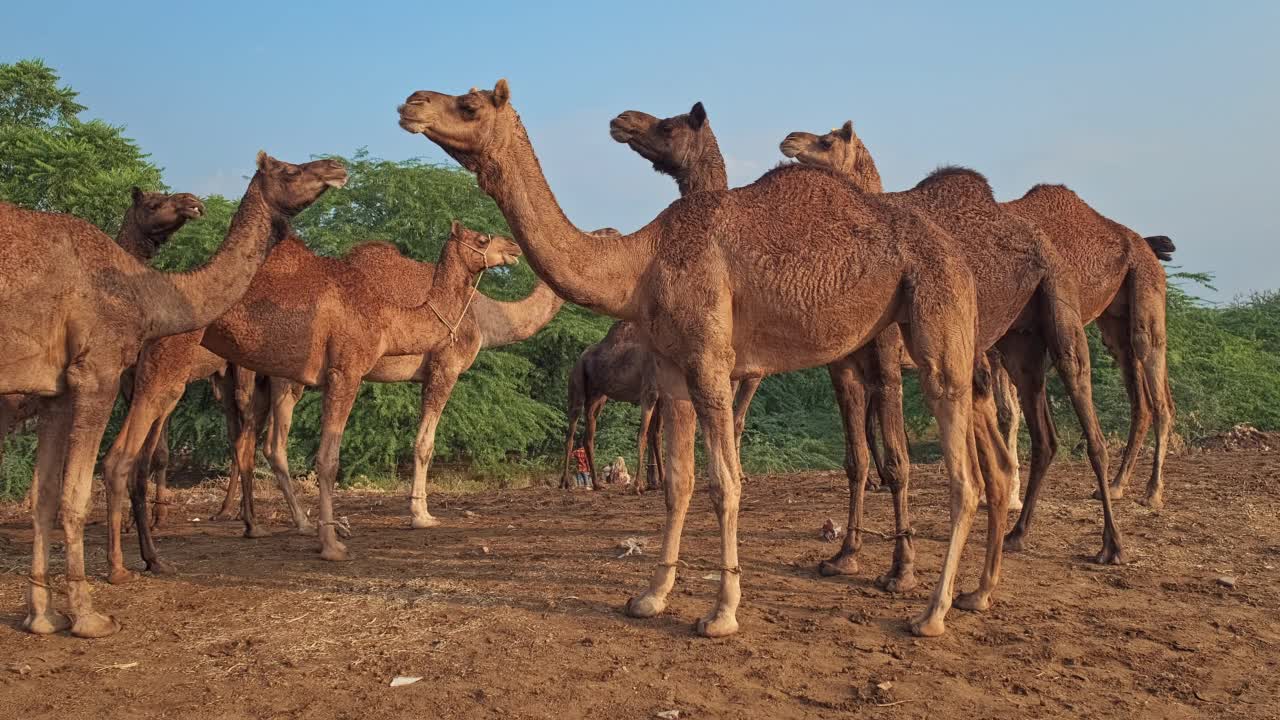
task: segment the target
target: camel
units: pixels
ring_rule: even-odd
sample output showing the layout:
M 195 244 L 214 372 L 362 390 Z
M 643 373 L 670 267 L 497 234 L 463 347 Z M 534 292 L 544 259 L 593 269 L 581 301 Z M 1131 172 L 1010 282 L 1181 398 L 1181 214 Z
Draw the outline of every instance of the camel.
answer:
M 187 193 L 170 194 L 144 191 L 135 186 L 131 190 L 131 201 L 116 237 L 116 243 L 143 262 L 149 262 L 163 245 L 190 220 L 201 217 L 204 212 L 203 203 L 194 195 Z M 36 416 L 39 399 L 31 396 L 7 395 L 0 397 L 0 460 L 3 460 L 3 440 L 15 427 Z M 120 384 L 127 399 L 131 391 L 131 373 L 125 373 Z
M 946 467 L 951 480 L 953 520 L 947 559 L 927 610 L 911 623 L 917 635 L 940 635 L 950 606 L 957 564 L 975 511 L 978 482 L 969 444 L 988 445 L 995 407 L 983 404 L 982 435 L 977 435 L 972 412 L 976 372 L 986 361 L 975 353 L 976 303 L 972 272 L 951 250 L 954 241 L 921 214 L 864 193 L 834 171 L 797 165 L 774 169 L 749 186 L 724 192 L 694 193 L 678 200 L 637 232 L 618 238 L 595 237 L 572 226 L 554 198 L 511 100 L 508 82 L 500 79 L 494 89 L 453 95 L 430 91 L 415 91 L 398 110 L 402 129 L 423 135 L 476 175 L 481 188 L 496 200 L 533 270 L 565 299 L 614 318 L 635 322 L 657 358 L 668 475 L 661 556 L 646 592 L 626 603 L 629 616 L 651 617 L 663 612 L 675 580 L 680 539 L 693 485 L 694 422 L 700 423 L 708 457 L 707 470 L 721 535 L 719 595 L 714 609 L 697 623 L 698 633 L 713 638 L 735 633 L 741 592 L 737 537 L 741 476 L 733 425 L 731 380 L 829 364 L 870 342 L 886 325 L 896 321 L 920 370 L 925 394 L 938 422 Z M 998 579 L 1000 537 L 992 535 L 977 597 L 988 597 Z M 999 509 L 1009 480 L 994 468 L 986 484 L 990 502 Z
M 977 278 L 979 332 L 978 349 L 985 354 L 995 348 L 1020 394 L 1029 429 L 1035 438 L 1047 413 L 1044 366 L 1046 353 L 1052 356 L 1083 429 L 1089 460 L 1103 495 L 1103 549 L 1094 559 L 1101 564 L 1124 563 L 1121 539 L 1106 492 L 1107 456 L 1101 429 L 1093 409 L 1089 352 L 1080 305 L 1081 290 L 1067 260 L 1035 225 L 998 205 L 984 176 L 965 168 L 943 168 L 930 175 L 909 191 L 879 194 L 891 203 L 922 211 L 956 239 L 958 248 Z M 868 150 L 848 123 L 822 136 L 803 132 L 790 133 L 779 146 L 783 154 L 803 164 L 840 170 L 870 193 L 880 191 L 879 174 Z M 906 506 L 907 487 L 893 486 L 897 521 L 894 561 L 886 580 L 909 576 L 913 556 Z M 851 486 L 850 522 L 844 546 L 833 562 L 857 549 L 857 520 L 861 518 L 862 488 Z M 1003 536 L 1003 509 L 991 506 L 988 511 L 990 536 Z
M 338 540 L 332 500 L 342 433 L 361 381 L 385 355 L 405 356 L 421 365 L 421 353 L 440 354 L 475 345 L 457 340 L 477 330 L 470 310 L 475 290 L 469 283 L 486 268 L 515 263 L 520 249 L 510 241 L 466 230 L 455 222 L 430 285 L 406 306 L 403 298 L 386 298 L 379 283 L 343 260 L 318 257 L 292 236 L 279 244 L 259 271 L 242 300 L 205 329 L 202 338 L 186 338 L 154 350 L 157 358 L 144 357 L 139 361 L 138 389 L 126 423 L 105 462 L 109 485 L 121 488 L 132 471 L 148 429 L 169 410 L 184 384 L 195 343 L 237 366 L 223 400 L 236 403 L 238 422 L 228 424 L 234 436 L 234 460 L 241 483 L 241 512 L 246 537 L 261 537 L 267 532 L 255 519 L 252 488 L 257 429 L 267 412 L 266 396 L 255 393 L 253 373 L 323 389 L 322 436 L 316 464 L 320 487 L 319 535 L 322 560 L 339 561 L 350 559 L 346 546 Z M 140 522 L 138 532 L 143 558 L 149 570 L 162 572 L 168 569 L 157 553 L 152 536 Z M 309 532 L 309 523 L 293 495 L 287 471 L 276 477 L 300 531 Z M 279 411 L 273 424 L 271 447 L 283 453 L 291 418 Z M 129 492 L 136 519 L 145 513 L 145 485 L 135 485 Z M 110 557 L 113 577 L 128 578 L 119 549 L 113 547 Z M 359 251 L 371 254 L 397 253 L 391 245 L 382 244 Z M 110 534 L 118 537 L 117 522 L 111 523 Z M 291 393 L 280 392 L 271 399 L 277 401 Z
M 375 382 L 415 382 L 422 385 L 420 426 L 415 441 L 410 501 L 411 527 L 420 529 L 438 526 L 440 521 L 430 514 L 427 504 L 427 478 L 440 416 L 460 375 L 470 367 L 480 349 L 499 347 L 527 339 L 543 328 L 555 315 L 564 302 L 540 281 L 524 300 L 505 302 L 477 295 L 470 308 L 478 332 L 460 329 L 457 343 L 435 355 L 383 356 L 363 380 Z M 412 260 L 384 243 L 368 243 L 355 247 L 344 260 L 402 303 L 419 304 L 432 284 L 436 265 Z M 270 415 L 264 431 L 266 438 L 264 452 L 279 484 L 290 482 L 287 447 L 293 408 L 302 395 L 303 385 L 274 377 L 265 389 Z M 221 511 L 215 518 L 231 518 L 239 492 L 240 477 L 234 465 Z M 259 393 L 264 391 L 264 378 L 258 378 Z M 295 517 L 305 517 L 297 506 L 293 508 Z M 245 397 L 243 387 L 235 389 L 238 397 Z M 238 380 L 243 384 L 248 378 L 243 375 Z
M 1030 221 L 1046 235 L 1063 261 L 1059 271 L 1069 277 L 1079 293 L 1075 302 L 1084 323 L 1097 321 L 1105 343 L 1123 373 L 1131 405 L 1131 428 L 1121 464 L 1110 486 L 1111 498 L 1121 497 L 1154 414 L 1156 422 L 1156 452 L 1146 498 L 1139 501 L 1159 508 L 1163 500 L 1163 462 L 1173 421 L 1173 403 L 1167 380 L 1165 313 L 1166 276 L 1159 260 L 1170 260 L 1174 244 L 1165 236 L 1145 237 L 1098 214 L 1074 193 L 1061 185 L 1037 185 L 1020 199 L 1000 204 L 1007 212 Z M 1033 443 L 1026 504 L 1006 543 L 1010 550 L 1022 549 L 1042 482 L 1057 448 L 1056 433 L 1047 407 L 1024 406 Z M 840 167 L 857 174 L 879 178 L 869 152 L 853 131 L 851 122 L 821 137 L 807 134 L 795 136 L 793 149 L 812 161 Z M 1025 374 L 1034 374 L 1035 368 L 1023 368 Z M 1150 387 L 1164 388 L 1164 392 L 1151 392 Z M 1034 427 L 1029 418 L 1038 416 Z
M 150 269 L 89 223 L 66 215 L 25 210 L 0 202 L 0 304 L 9 310 L 0 319 L 0 393 L 40 395 L 37 456 L 32 492 L 34 539 L 24 630 L 45 635 L 69 628 L 73 636 L 88 638 L 104 637 L 120 630 L 117 620 L 94 610 L 85 573 L 83 532 L 91 491 L 93 466 L 124 368 L 133 363 L 145 341 L 193 330 L 209 324 L 240 298 L 271 246 L 281 238 L 289 218 L 314 201 L 329 187 L 343 185 L 347 175 L 340 164 L 326 160 L 296 166 L 259 155 L 259 170 L 238 216 L 238 232 L 229 236 L 208 264 L 194 272 L 169 274 Z M 60 514 L 64 533 L 70 618 L 55 611 L 48 567 L 53 525 Z
M 583 444 L 591 470 L 593 489 L 601 489 L 595 455 L 597 419 L 606 402 L 611 399 L 641 406 L 641 427 L 638 440 L 639 462 L 635 479 L 635 492 L 643 492 L 647 479 L 645 460 L 647 445 L 654 444 L 655 472 L 660 486 L 665 481 L 661 456 L 656 444 L 660 435 L 660 420 L 655 420 L 658 398 L 654 376 L 656 365 L 652 356 L 641 340 L 634 324 L 620 320 L 612 326 L 601 341 L 588 347 L 574 364 L 569 377 L 567 424 L 565 440 L 565 461 L 560 487 L 564 489 L 570 488 L 571 460 L 579 417 L 585 416 L 585 432 Z
M 626 144 L 651 163 L 656 171 L 674 177 L 682 195 L 692 192 L 728 190 L 724 161 L 702 103 L 696 103 L 688 113 L 663 119 L 638 111 L 626 111 L 611 121 L 610 132 L 615 141 Z M 828 366 L 840 409 L 852 411 L 865 407 L 864 416 L 841 417 L 846 433 L 845 467 L 851 483 L 868 483 L 866 457 L 873 459 L 880 479 L 888 486 L 898 481 L 897 475 L 909 471 L 905 441 L 889 448 L 891 465 L 876 450 L 873 433 L 873 419 L 881 411 L 880 398 L 890 398 L 890 404 L 882 409 L 887 415 L 885 422 L 894 427 L 903 427 L 901 371 L 885 372 L 873 388 L 848 388 L 854 377 L 845 367 L 846 359 Z M 1000 367 L 996 367 L 996 397 L 1001 426 L 1014 461 L 1013 486 L 1010 495 L 1011 509 L 1018 509 L 1017 424 L 1009 421 L 1011 403 L 1016 410 L 1016 401 L 1007 390 L 1007 376 Z M 889 326 L 880 342 L 885 363 L 914 369 L 896 326 Z M 761 378 L 751 378 L 743 381 L 735 395 L 735 431 L 740 449 L 746 414 Z M 841 562 L 825 561 L 820 567 L 825 574 L 843 574 L 856 570 L 851 548 L 847 548 Z M 876 192 L 882 191 L 874 174 Z

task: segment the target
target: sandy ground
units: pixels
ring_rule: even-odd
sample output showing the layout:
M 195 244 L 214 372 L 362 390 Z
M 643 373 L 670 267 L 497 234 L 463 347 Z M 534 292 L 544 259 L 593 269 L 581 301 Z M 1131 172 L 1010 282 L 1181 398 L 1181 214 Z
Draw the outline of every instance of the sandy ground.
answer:
M 657 541 L 662 499 L 610 492 L 568 494 L 541 488 L 432 498 L 443 527 L 410 531 L 402 496 L 346 492 L 338 504 L 353 526 L 354 562 L 328 565 L 315 557 L 314 539 L 291 534 L 276 495 L 259 506 L 275 514 L 273 537 L 246 541 L 235 523 L 209 523 L 214 493 L 181 490 L 172 527 L 161 532 L 161 552 L 180 566 L 181 574 L 107 586 L 103 525 L 92 527 L 88 542 L 98 605 L 123 621 L 124 632 L 97 642 L 19 632 L 29 551 L 29 520 L 15 507 L 0 507 L 0 705 L 15 718 L 392 718 L 407 717 L 650 718 L 670 709 L 687 718 L 956 717 L 1280 717 L 1280 452 L 1204 452 L 1170 459 L 1168 507 L 1157 514 L 1125 498 L 1116 504 L 1132 564 L 1105 568 L 1088 562 L 1100 544 L 1100 518 L 1085 465 L 1063 462 L 1054 467 L 1029 551 L 1007 557 L 998 603 L 984 615 L 952 610 L 944 638 L 911 638 L 904 621 L 921 609 L 937 573 L 946 532 L 945 490 L 938 466 L 915 468 L 919 589 L 891 597 L 870 585 L 890 557 L 890 542 L 868 537 L 859 577 L 820 578 L 815 563 L 836 548 L 818 538 L 824 519 L 842 520 L 846 489 L 841 473 L 819 473 L 751 478 L 742 513 L 743 598 L 740 634 L 718 642 L 695 637 L 692 624 L 714 599 L 716 527 L 704 492 L 696 498 L 685 538 L 684 568 L 667 613 L 653 620 L 630 620 L 619 612 L 626 597 L 645 586 L 654 553 L 619 559 L 618 543 L 631 535 Z M 960 588 L 971 589 L 976 579 L 985 522 L 978 522 L 965 557 Z M 891 529 L 888 495 L 870 495 L 868 527 Z M 423 678 L 409 687 L 388 686 L 397 674 Z

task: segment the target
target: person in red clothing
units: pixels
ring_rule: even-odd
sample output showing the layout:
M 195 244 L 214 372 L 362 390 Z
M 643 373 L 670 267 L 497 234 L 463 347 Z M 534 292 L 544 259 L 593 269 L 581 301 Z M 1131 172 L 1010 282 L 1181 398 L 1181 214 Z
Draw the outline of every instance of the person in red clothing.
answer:
M 576 483 L 578 487 L 592 488 L 591 479 L 590 467 L 584 447 L 578 447 L 573 454 L 577 464 Z

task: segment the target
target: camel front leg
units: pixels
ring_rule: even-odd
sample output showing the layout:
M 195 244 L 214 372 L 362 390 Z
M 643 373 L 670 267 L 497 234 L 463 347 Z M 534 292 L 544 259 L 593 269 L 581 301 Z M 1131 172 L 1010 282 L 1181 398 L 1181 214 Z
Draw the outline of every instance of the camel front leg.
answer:
M 864 376 L 855 358 L 848 358 L 827 366 L 840 411 L 845 437 L 845 468 L 849 485 L 849 512 L 842 547 L 833 557 L 819 563 L 819 574 L 826 576 L 855 574 L 858 570 L 857 553 L 861 546 L 861 531 L 864 497 L 869 468 L 869 452 L 864 431 L 866 410 L 866 389 Z
M 303 393 L 303 386 L 290 380 L 274 377 L 269 379 L 270 395 L 270 417 L 267 423 L 264 454 L 271 468 L 278 487 L 289 507 L 297 534 L 308 535 L 316 532 L 293 489 L 288 457 L 288 442 L 294 410 Z
M 1116 314 L 1110 309 L 1096 320 L 1103 341 L 1121 372 L 1131 412 L 1128 437 L 1119 467 L 1109 488 L 1112 500 L 1121 498 L 1136 467 L 1143 443 L 1152 423 L 1152 412 L 1146 401 L 1146 392 L 1141 371 L 1135 360 L 1131 344 L 1127 300 L 1124 309 Z M 1095 490 L 1094 499 L 1100 499 L 1100 495 Z
M 434 454 L 434 443 L 439 421 L 461 372 L 460 367 L 452 367 L 442 361 L 433 359 L 432 366 L 428 369 L 422 387 L 420 428 L 415 442 L 413 478 L 410 500 L 411 526 L 417 530 L 438 526 L 441 522 L 430 514 L 427 501 L 429 468 Z
M 658 404 L 657 394 L 655 390 L 651 395 L 647 393 L 641 404 L 641 421 L 637 439 L 638 457 L 636 467 L 636 473 L 633 479 L 634 491 L 638 495 L 643 494 L 649 481 L 646 457 L 649 442 L 652 432 L 653 423 Z M 659 454 L 656 444 L 654 450 L 655 455 Z
M 666 376 L 662 388 L 663 395 L 659 407 L 664 428 L 665 461 L 668 472 L 664 489 L 666 512 L 659 563 L 652 576 L 648 591 L 627 601 L 626 612 L 631 617 L 646 618 L 658 615 L 665 609 L 668 595 L 675 583 L 682 531 L 694 484 L 694 442 L 696 427 L 696 414 L 685 390 L 683 379 L 676 373 L 661 373 Z
M 586 410 L 586 424 L 584 442 L 584 446 L 591 475 L 591 486 L 593 490 L 602 490 L 595 455 L 595 446 L 597 434 L 597 420 L 607 400 L 607 396 L 601 396 L 593 400 Z
M 324 390 L 320 447 L 316 459 L 316 467 L 320 488 L 320 504 L 319 537 L 321 545 L 320 558 L 329 561 L 344 561 L 352 559 L 347 547 L 338 540 L 337 531 L 338 522 L 334 519 L 333 498 L 339 467 L 339 453 L 343 432 L 358 393 L 360 379 L 364 373 L 347 371 L 330 368 Z
M 1091 361 L 1087 339 L 1077 310 L 1060 299 L 1069 296 L 1066 290 L 1059 290 L 1062 280 L 1050 280 L 1043 289 L 1048 317 L 1049 347 L 1061 378 L 1069 396 L 1085 436 L 1089 460 L 1096 478 L 1104 516 L 1103 547 L 1094 560 L 1101 564 L 1121 564 L 1125 562 L 1120 532 L 1114 517 L 1108 486 L 1108 453 L 1093 405 L 1091 379 Z
M 241 485 L 241 481 L 236 450 L 241 431 L 241 419 L 236 397 L 239 390 L 237 386 L 237 367 L 229 364 L 225 371 L 211 379 L 216 390 L 214 394 L 222 406 L 231 458 L 229 472 L 228 485 L 220 509 L 210 520 L 221 521 L 235 519 Z
M 54 594 L 48 572 L 50 553 L 62 490 L 65 456 L 63 449 L 71 427 L 70 402 L 65 396 L 43 400 L 38 419 L 37 465 L 30 491 L 33 526 L 33 556 L 27 591 L 27 614 L 22 623 L 22 629 L 34 634 L 45 635 L 68 629 L 71 625 L 70 618 L 54 610 Z
M 68 390 L 72 419 L 66 441 L 66 459 L 63 471 L 62 494 L 60 510 L 65 541 L 66 575 L 70 613 L 73 620 L 71 634 L 84 638 L 100 638 L 119 632 L 120 626 L 116 619 L 94 611 L 85 565 L 83 532 L 92 493 L 92 477 L 99 447 L 118 391 L 119 374 L 110 370 L 73 365 L 68 372 Z M 118 497 L 115 506 L 121 506 Z
M 1005 549 L 1011 552 L 1024 549 L 1026 536 L 1031 527 L 1045 477 L 1058 448 L 1056 430 L 1048 402 L 1045 373 L 1047 350 L 1040 336 L 1023 333 L 1010 333 L 999 341 L 1003 362 L 1010 375 L 1010 380 L 1019 393 L 1020 404 L 1026 423 L 1031 442 L 1029 477 L 1023 507 L 1013 528 L 1005 538 Z
M 876 586 L 890 593 L 909 592 L 918 582 L 914 574 L 914 548 L 909 509 L 910 458 L 903 406 L 903 383 L 900 354 L 897 345 L 898 334 L 886 331 L 877 338 L 872 373 L 873 395 L 884 447 L 884 454 L 881 477 L 892 493 L 895 521 L 894 550 L 890 569 L 875 579 Z
M 741 474 L 733 423 L 733 400 L 729 380 L 730 362 L 726 368 L 711 367 L 697 368 L 690 373 L 689 390 L 703 435 L 707 456 L 707 470 L 709 487 L 721 534 L 720 587 L 717 602 L 711 613 L 698 621 L 697 631 L 705 637 L 722 637 L 735 633 L 738 629 L 736 614 L 741 594 L 737 531 L 741 489 Z
M 166 524 L 169 506 L 173 503 L 167 487 L 167 474 L 170 460 L 169 445 L 169 426 L 173 411 L 169 411 L 159 429 L 155 442 L 150 444 L 152 449 L 144 456 L 148 458 L 146 473 L 153 481 L 157 493 L 153 506 L 151 524 L 152 528 L 160 528 Z

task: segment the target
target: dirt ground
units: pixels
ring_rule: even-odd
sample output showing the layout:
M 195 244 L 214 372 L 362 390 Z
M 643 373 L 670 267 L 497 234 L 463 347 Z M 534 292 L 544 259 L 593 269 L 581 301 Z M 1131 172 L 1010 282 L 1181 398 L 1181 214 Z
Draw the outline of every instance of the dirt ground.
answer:
M 124 632 L 101 641 L 32 636 L 19 631 L 29 551 L 29 521 L 15 506 L 0 508 L 0 705 L 15 718 L 649 718 L 674 709 L 684 718 L 939 717 L 1280 717 L 1280 452 L 1205 452 L 1170 459 L 1167 508 L 1157 514 L 1125 498 L 1116 504 L 1132 564 L 1099 568 L 1088 561 L 1100 545 L 1100 518 L 1086 466 L 1071 461 L 1054 466 L 1029 551 L 1008 557 L 996 605 L 984 615 L 952 610 L 947 635 L 930 640 L 911 638 L 904 621 L 922 608 L 938 569 L 946 531 L 945 491 L 938 466 L 917 466 L 914 477 L 920 587 L 903 597 L 886 596 L 870 583 L 889 561 L 891 542 L 868 537 L 861 576 L 819 578 L 814 564 L 836 548 L 818 537 L 825 518 L 841 523 L 847 490 L 839 472 L 751 478 L 745 490 L 741 525 L 743 588 L 739 635 L 715 642 L 695 636 L 691 626 L 715 598 L 716 526 L 704 492 L 698 493 L 685 536 L 684 567 L 667 613 L 653 620 L 630 620 L 619 612 L 626 598 L 646 585 L 661 518 L 660 497 L 534 489 L 432 497 L 442 528 L 410 531 L 403 496 L 350 492 L 339 497 L 339 511 L 351 519 L 354 562 L 333 565 L 317 560 L 313 539 L 290 534 L 278 496 L 266 499 L 277 533 L 266 539 L 243 540 L 238 523 L 210 523 L 214 492 L 181 490 L 174 525 L 161 533 L 161 552 L 180 566 L 181 574 L 107 586 L 103 525 L 92 527 L 88 542 L 98 605 L 123 621 Z M 978 522 L 966 553 L 960 588 L 973 588 L 986 523 Z M 891 529 L 888 495 L 870 494 L 868 527 Z M 651 551 L 622 559 L 618 543 L 631 536 L 649 539 Z M 389 687 L 398 674 L 423 678 L 410 686 Z

